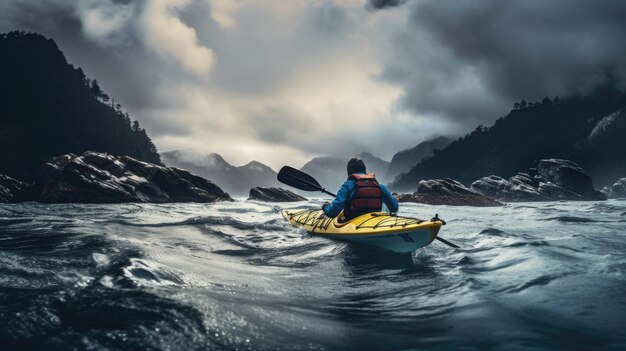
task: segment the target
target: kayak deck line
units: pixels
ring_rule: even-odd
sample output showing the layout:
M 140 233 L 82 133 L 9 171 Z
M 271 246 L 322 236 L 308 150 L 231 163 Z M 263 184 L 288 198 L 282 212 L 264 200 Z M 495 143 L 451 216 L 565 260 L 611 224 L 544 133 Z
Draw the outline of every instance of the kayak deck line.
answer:
M 408 226 L 440 222 L 442 220 L 434 221 L 429 221 L 408 217 L 397 216 L 379 212 L 369 213 L 356 217 L 350 221 L 342 222 L 338 221 L 339 216 L 332 218 L 326 216 L 322 210 L 312 210 L 305 209 L 294 212 L 291 210 L 283 210 L 283 217 L 290 222 L 302 226 L 312 226 L 312 229 L 316 229 L 327 230 L 332 223 L 335 228 L 341 228 L 349 224 L 354 224 L 356 230 L 365 229 L 392 228 L 400 227 L 405 228 Z M 365 224 L 378 219 L 378 222 L 368 225 Z
M 372 226 L 365 226 L 364 224 L 371 220 L 381 216 L 387 216 L 379 213 L 370 213 L 371 217 L 355 227 L 358 229 L 363 228 L 370 228 L 375 229 L 375 228 L 388 226 L 392 228 L 395 226 L 405 227 L 409 225 L 418 224 L 425 222 L 424 220 L 406 217 L 400 217 L 395 215 L 391 215 L 388 217 L 380 221 L 376 224 Z M 388 224 L 387 222 L 393 220 L 393 224 Z M 399 221 L 403 221 L 400 224 Z

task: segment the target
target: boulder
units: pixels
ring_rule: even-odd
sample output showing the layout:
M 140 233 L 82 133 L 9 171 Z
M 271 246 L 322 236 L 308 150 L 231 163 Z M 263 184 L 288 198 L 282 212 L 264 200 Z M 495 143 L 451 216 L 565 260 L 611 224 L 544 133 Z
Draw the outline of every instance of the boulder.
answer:
M 161 203 L 174 202 L 211 202 L 223 200 L 232 200 L 227 193 L 210 181 L 182 170 L 139 161 L 127 156 L 114 156 L 104 153 L 86 152 L 80 155 L 67 154 L 53 159 L 44 164 L 34 183 L 25 190 L 23 200 L 27 200 L 51 203 L 104 203 L 149 202 Z
M 466 187 L 459 182 L 448 178 L 445 179 L 423 180 L 419 182 L 417 192 L 410 194 L 401 194 L 397 196 L 398 202 L 414 202 L 435 205 L 470 206 L 503 206 L 503 203 L 483 195 Z
M 0 174 L 0 202 L 12 202 L 14 198 L 22 189 L 26 187 L 26 184 L 8 176 Z
M 306 201 L 307 199 L 286 189 L 270 187 L 269 188 L 263 187 L 255 187 L 251 189 L 248 200 L 255 200 L 269 202 L 285 202 Z
M 494 175 L 488 176 L 476 181 L 471 184 L 470 189 L 486 196 L 502 201 L 510 202 L 525 201 L 544 201 L 547 199 L 540 194 L 539 191 L 532 186 L 534 180 L 527 174 L 521 173 L 507 180 Z
M 626 178 L 622 178 L 612 185 L 613 186 L 603 188 L 602 192 L 609 198 L 626 198 Z
M 538 168 L 531 168 L 528 173 L 519 173 L 507 180 L 493 175 L 479 179 L 471 184 L 471 189 L 486 196 L 505 202 L 523 202 L 569 200 L 577 201 L 586 200 L 602 200 L 607 199 L 604 195 L 594 189 L 591 179 L 582 168 L 572 161 L 555 159 L 540 160 Z
M 555 184 L 572 192 L 580 195 L 584 200 L 604 200 L 607 198 L 601 193 L 594 189 L 592 181 L 589 175 L 577 164 L 569 160 L 555 159 L 545 159 L 539 161 L 537 169 L 539 175 L 548 182 Z

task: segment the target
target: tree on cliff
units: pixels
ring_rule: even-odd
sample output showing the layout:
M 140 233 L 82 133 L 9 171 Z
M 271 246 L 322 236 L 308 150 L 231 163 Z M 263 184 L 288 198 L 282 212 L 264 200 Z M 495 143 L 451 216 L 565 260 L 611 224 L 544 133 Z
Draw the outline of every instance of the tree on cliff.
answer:
M 0 107 L 0 172 L 27 181 L 33 179 L 41 164 L 52 157 L 67 153 L 80 153 L 90 150 L 110 153 L 116 155 L 127 155 L 146 162 L 160 163 L 160 158 L 154 145 L 142 127 L 135 121 L 137 127 L 133 128 L 131 120 L 100 87 L 97 80 L 86 77 L 83 71 L 68 63 L 54 41 L 37 34 L 14 31 L 0 35 Z

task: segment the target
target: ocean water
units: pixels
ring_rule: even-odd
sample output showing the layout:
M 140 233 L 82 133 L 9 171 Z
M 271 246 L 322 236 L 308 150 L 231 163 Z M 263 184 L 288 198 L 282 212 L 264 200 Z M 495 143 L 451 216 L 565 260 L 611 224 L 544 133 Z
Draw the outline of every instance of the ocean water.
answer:
M 456 250 L 436 242 L 411 254 L 397 254 L 312 236 L 285 223 L 278 212 L 281 207 L 317 207 L 320 199 L 306 203 L 277 205 L 242 201 L 214 204 L 167 204 L 78 205 L 0 204 L 0 350 L 37 349 L 290 350 L 485 350 L 626 350 L 626 201 L 533 203 L 513 204 L 499 209 L 402 204 L 400 214 L 428 219 L 437 213 L 448 222 L 439 235 L 464 247 Z

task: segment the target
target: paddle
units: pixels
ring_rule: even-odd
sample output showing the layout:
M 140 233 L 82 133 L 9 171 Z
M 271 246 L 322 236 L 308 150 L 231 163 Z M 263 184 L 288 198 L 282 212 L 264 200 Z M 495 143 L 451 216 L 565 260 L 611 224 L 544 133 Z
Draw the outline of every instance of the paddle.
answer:
M 277 179 L 281 182 L 285 184 L 304 191 L 320 191 L 336 198 L 336 194 L 326 191 L 314 178 L 307 174 L 303 172 L 288 166 L 282 167 L 277 176 Z
M 301 171 L 288 166 L 282 167 L 277 176 L 277 179 L 281 182 L 285 184 L 304 191 L 320 191 L 334 197 L 337 195 L 327 191 L 311 176 Z M 436 239 L 445 244 L 454 248 L 459 248 L 461 247 L 437 236 Z M 439 220 L 438 215 L 434 219 Z M 442 220 L 441 222 L 445 224 Z

